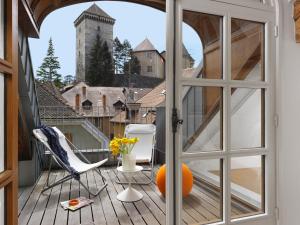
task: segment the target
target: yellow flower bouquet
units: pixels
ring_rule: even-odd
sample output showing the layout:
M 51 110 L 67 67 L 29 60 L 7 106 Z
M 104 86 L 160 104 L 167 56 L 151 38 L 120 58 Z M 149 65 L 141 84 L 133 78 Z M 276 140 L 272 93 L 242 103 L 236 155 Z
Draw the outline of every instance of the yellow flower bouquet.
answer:
M 112 153 L 112 155 L 116 156 L 120 154 L 124 155 L 125 154 L 130 154 L 134 146 L 138 141 L 138 138 L 125 138 L 127 137 L 120 138 L 116 138 L 116 137 L 112 140 L 111 141 L 109 146 Z
M 134 170 L 134 169 L 136 165 L 136 159 L 135 155 L 131 152 L 134 146 L 138 141 L 138 138 L 128 138 L 125 137 L 121 138 L 114 138 L 110 143 L 110 149 L 112 153 L 112 155 L 116 156 L 120 154 L 122 155 L 122 166 L 124 170 L 130 171 Z

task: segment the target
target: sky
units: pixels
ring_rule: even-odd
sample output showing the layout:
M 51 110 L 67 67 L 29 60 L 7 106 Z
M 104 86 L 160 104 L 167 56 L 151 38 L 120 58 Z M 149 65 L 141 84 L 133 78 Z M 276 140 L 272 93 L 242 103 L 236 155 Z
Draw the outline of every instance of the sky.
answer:
M 45 19 L 41 27 L 39 39 L 30 39 L 29 42 L 31 50 L 32 61 L 35 74 L 42 61 L 46 54 L 50 37 L 52 37 L 55 50 L 55 54 L 59 59 L 61 67 L 59 73 L 64 76 L 69 75 L 75 75 L 75 51 L 76 35 L 73 21 L 85 10 L 90 7 L 93 3 L 83 3 L 65 7 L 57 10 L 48 15 Z M 166 37 L 165 36 L 166 22 L 165 13 L 150 7 L 140 5 L 132 3 L 101 1 L 96 4 L 116 20 L 114 27 L 114 39 L 116 36 L 122 41 L 128 39 L 133 48 L 146 38 L 150 40 L 159 52 L 165 50 Z M 184 24 L 183 29 L 184 44 L 189 52 L 196 61 L 196 65 L 201 61 L 202 55 L 202 46 L 199 38 L 192 28 Z

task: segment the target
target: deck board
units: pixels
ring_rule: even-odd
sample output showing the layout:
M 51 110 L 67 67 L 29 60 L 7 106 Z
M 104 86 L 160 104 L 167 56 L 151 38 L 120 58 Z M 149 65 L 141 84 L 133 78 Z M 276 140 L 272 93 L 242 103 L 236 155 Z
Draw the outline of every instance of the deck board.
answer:
M 125 184 L 116 184 L 116 180 L 122 181 L 126 180 L 124 174 L 119 172 L 114 168 L 101 168 L 101 173 L 108 183 L 108 187 L 95 197 L 91 196 L 76 180 L 70 180 L 49 190 L 43 194 L 40 194 L 46 183 L 46 171 L 42 174 L 38 182 L 33 186 L 20 189 L 19 196 L 19 225 L 29 225 L 33 224 L 50 225 L 90 225 L 94 224 L 99 225 L 105 224 L 110 225 L 165 225 L 166 219 L 166 209 L 165 200 L 154 183 L 147 185 L 134 185 L 134 187 L 143 194 L 143 200 L 132 203 L 124 203 L 117 200 L 117 194 L 124 190 L 128 186 Z M 188 197 L 183 200 L 183 208 L 182 212 L 183 220 L 183 224 L 202 224 L 216 222 L 220 220 L 220 199 L 207 191 L 200 187 L 194 187 L 192 192 Z M 77 211 L 73 212 L 65 210 L 60 206 L 60 202 L 74 198 L 81 196 L 93 199 L 94 203 Z M 94 191 L 104 184 L 103 179 L 94 171 L 91 171 L 81 176 L 81 181 Z M 150 172 L 138 173 L 132 178 L 136 181 L 147 181 L 150 177 Z M 50 177 L 51 182 L 62 178 L 66 173 L 62 171 L 54 171 Z M 232 215 L 247 213 L 238 208 L 232 207 Z

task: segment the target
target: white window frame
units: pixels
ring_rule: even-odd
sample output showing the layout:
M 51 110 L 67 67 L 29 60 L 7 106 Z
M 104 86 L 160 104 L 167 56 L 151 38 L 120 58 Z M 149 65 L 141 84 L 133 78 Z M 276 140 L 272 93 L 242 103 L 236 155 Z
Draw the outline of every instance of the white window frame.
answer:
M 275 19 L 275 10 L 273 6 L 260 3 L 252 2 L 244 6 L 238 5 L 234 5 L 235 1 L 224 0 L 220 1 L 214 0 L 178 0 L 174 11 L 174 1 L 167 1 L 167 44 L 166 67 L 167 75 L 166 79 L 167 83 L 167 90 L 173 90 L 174 87 L 177 93 L 179 93 L 183 85 L 198 86 L 212 86 L 223 87 L 223 102 L 225 106 L 223 113 L 224 125 L 223 123 L 224 140 L 223 147 L 224 151 L 216 152 L 202 152 L 190 154 L 182 154 L 181 149 L 177 148 L 173 150 L 175 146 L 181 146 L 182 129 L 180 128 L 173 139 L 167 135 L 166 144 L 167 142 L 167 184 L 169 192 L 167 192 L 167 224 L 181 224 L 182 199 L 181 194 L 181 162 L 185 159 L 192 157 L 194 159 L 223 159 L 224 183 L 223 203 L 224 201 L 223 221 L 216 224 L 263 224 L 265 225 L 274 224 L 275 220 L 276 197 L 275 160 L 275 129 L 274 125 L 275 107 L 275 39 L 274 35 Z M 223 16 L 223 80 L 193 78 L 187 79 L 181 77 L 182 71 L 182 61 L 180 56 L 182 55 L 182 9 Z M 231 113 L 230 102 L 231 98 L 230 89 L 236 87 L 243 88 L 262 88 L 266 89 L 265 96 L 265 147 L 255 149 L 230 151 L 230 123 Z M 263 214 L 231 220 L 231 188 L 229 179 L 230 169 L 230 162 L 231 157 L 251 156 L 252 155 L 265 155 L 265 171 L 265 213 Z M 231 37 L 231 18 L 241 19 L 265 23 L 265 81 L 245 81 L 231 80 Z M 177 109 L 181 109 L 181 98 L 180 94 L 171 97 L 172 91 L 167 91 L 166 108 L 167 117 L 166 132 L 171 132 L 172 126 L 170 119 L 171 118 L 172 104 L 175 103 Z M 172 187 L 175 178 L 177 190 Z M 246 1 L 239 1 L 241 4 Z

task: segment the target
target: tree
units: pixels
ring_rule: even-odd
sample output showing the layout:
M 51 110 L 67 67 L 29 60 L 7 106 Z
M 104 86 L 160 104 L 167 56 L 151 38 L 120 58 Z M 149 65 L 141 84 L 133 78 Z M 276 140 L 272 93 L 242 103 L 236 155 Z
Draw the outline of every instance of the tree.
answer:
M 37 71 L 37 75 L 38 79 L 39 80 L 43 82 L 48 81 L 54 82 L 55 85 L 59 87 L 62 85 L 61 78 L 62 80 L 62 78 L 61 74 L 57 73 L 60 68 L 60 64 L 58 60 L 58 57 L 56 57 L 54 52 L 55 52 L 53 45 L 52 38 L 50 38 L 46 57 L 43 60 L 42 64 Z
M 70 75 L 66 75 L 64 78 L 64 85 L 69 85 L 73 83 L 75 79 L 74 80 L 74 76 Z
M 137 57 L 132 54 L 131 55 L 131 60 L 130 58 L 129 62 L 125 63 L 124 68 L 124 72 L 126 75 L 135 74 L 140 74 L 141 72 L 141 67 L 140 62 Z
M 111 53 L 109 50 L 107 43 L 102 41 L 99 35 L 97 35 L 96 40 L 90 54 L 90 62 L 88 68 L 86 79 L 87 83 L 92 86 L 111 86 L 113 82 L 113 73 L 114 75 L 113 66 L 113 62 Z
M 134 73 L 140 74 L 140 64 L 138 58 L 133 55 L 133 51 L 130 43 L 128 40 L 124 40 L 122 44 L 119 39 L 116 37 L 114 41 L 114 52 L 113 54 L 114 58 L 115 70 L 116 74 L 129 74 L 130 70 L 132 75 Z
M 103 75 L 104 73 L 103 80 L 103 85 L 106 86 L 112 86 L 114 80 L 114 76 L 113 63 L 112 54 L 109 50 L 109 48 L 106 41 L 105 41 L 102 47 L 103 55 Z
M 115 73 L 118 74 L 122 73 L 123 68 L 121 67 L 123 66 L 122 64 L 123 58 L 122 53 L 123 55 L 122 49 L 123 51 L 123 46 L 117 36 L 114 40 L 113 45 L 113 54 L 115 69 Z

